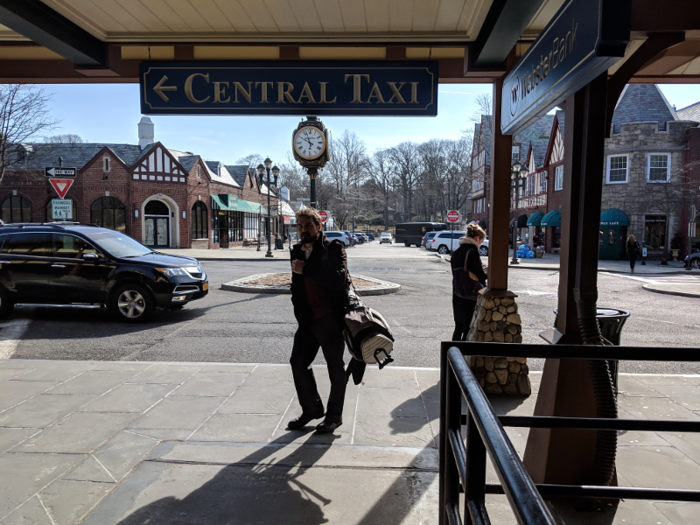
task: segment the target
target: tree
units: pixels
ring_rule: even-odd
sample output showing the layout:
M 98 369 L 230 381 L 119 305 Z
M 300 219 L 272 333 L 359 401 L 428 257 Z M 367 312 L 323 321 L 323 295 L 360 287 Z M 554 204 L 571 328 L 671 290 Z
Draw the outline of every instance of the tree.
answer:
M 0 85 L 0 183 L 3 180 L 7 166 L 24 156 L 31 154 L 31 150 L 23 146 L 28 140 L 37 135 L 55 128 L 58 123 L 50 117 L 47 105 L 50 100 L 50 96 L 46 94 L 44 88 L 31 85 L 11 85 Z
M 413 213 L 413 194 L 421 172 L 421 159 L 417 145 L 409 140 L 389 149 L 389 155 L 394 167 L 402 193 L 404 210 L 403 215 L 403 220 L 411 220 Z
M 380 195 L 384 213 L 384 229 L 388 231 L 389 225 L 389 200 L 395 184 L 395 176 L 391 162 L 389 151 L 386 149 L 381 149 L 375 151 L 370 160 L 369 167 L 369 182 L 376 192 Z
M 63 144 L 78 144 L 87 143 L 79 135 L 75 134 L 60 134 L 47 137 L 44 137 L 44 142 L 47 143 L 54 144 L 58 143 Z

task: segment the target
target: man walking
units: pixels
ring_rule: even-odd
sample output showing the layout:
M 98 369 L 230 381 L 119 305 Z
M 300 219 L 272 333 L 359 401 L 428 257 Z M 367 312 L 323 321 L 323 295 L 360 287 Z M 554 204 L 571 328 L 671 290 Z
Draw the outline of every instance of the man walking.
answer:
M 341 425 L 345 391 L 347 381 L 343 362 L 344 342 L 342 333 L 343 321 L 348 296 L 347 283 L 347 257 L 342 241 L 329 241 L 322 232 L 322 219 L 314 209 L 307 208 L 295 213 L 300 242 L 294 246 L 291 253 L 292 267 L 292 299 L 295 316 L 299 324 L 295 337 L 290 362 L 297 394 L 303 414 L 287 423 L 290 430 L 301 429 L 314 419 L 325 418 L 315 429 L 319 432 L 332 432 Z M 331 391 L 325 411 L 319 394 L 311 365 L 318 353 L 320 346 L 326 361 L 331 384 Z

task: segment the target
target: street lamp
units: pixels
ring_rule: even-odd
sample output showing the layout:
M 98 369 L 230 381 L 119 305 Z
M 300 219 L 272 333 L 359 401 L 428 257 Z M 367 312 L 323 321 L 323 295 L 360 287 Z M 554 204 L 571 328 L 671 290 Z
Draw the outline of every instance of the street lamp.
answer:
M 518 208 L 519 190 L 524 189 L 528 173 L 528 170 L 518 162 L 513 164 L 511 172 L 511 189 L 514 190 L 514 218 L 512 240 L 513 257 L 510 264 L 515 265 L 520 264 L 516 256 L 517 248 L 517 224 L 518 218 L 517 214 Z
M 271 189 L 270 176 L 271 170 L 274 176 L 275 185 L 279 174 L 279 168 L 276 166 L 272 167 L 272 162 L 269 157 L 264 160 L 264 167 L 262 163 L 256 167 L 260 178 L 266 173 L 267 175 L 267 213 L 268 217 L 267 225 L 268 229 L 267 236 L 267 240 L 268 250 L 264 257 L 274 257 L 271 248 L 271 238 L 272 232 L 270 198 Z

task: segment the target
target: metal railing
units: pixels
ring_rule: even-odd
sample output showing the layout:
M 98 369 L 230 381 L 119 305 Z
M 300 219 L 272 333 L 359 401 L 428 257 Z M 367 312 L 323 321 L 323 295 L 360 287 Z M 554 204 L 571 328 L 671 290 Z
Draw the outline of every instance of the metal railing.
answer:
M 555 523 L 542 498 L 614 498 L 700 502 L 700 491 L 668 489 L 579 485 L 534 484 L 504 430 L 503 426 L 533 428 L 560 428 L 602 430 L 627 430 L 661 432 L 700 432 L 700 421 L 641 420 L 544 416 L 496 416 L 464 356 L 592 359 L 648 361 L 700 361 L 697 350 L 689 348 L 673 348 L 524 344 L 468 342 L 443 342 L 441 348 L 440 389 L 440 524 L 462 525 L 459 503 L 460 491 L 465 495 L 465 523 L 479 525 L 490 523 L 485 503 L 485 494 L 505 494 L 518 523 L 530 525 L 551 524 Z M 486 483 L 486 469 L 487 451 L 501 484 Z M 463 398 L 467 407 L 466 417 L 461 414 Z M 466 446 L 462 436 L 462 427 L 466 425 Z

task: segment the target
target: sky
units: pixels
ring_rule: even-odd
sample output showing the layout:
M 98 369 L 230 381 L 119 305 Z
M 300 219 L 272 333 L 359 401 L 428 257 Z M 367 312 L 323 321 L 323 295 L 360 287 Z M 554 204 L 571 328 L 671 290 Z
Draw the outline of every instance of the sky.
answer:
M 205 160 L 216 160 L 233 165 L 237 160 L 250 154 L 268 156 L 277 164 L 287 162 L 291 149 L 292 134 L 301 118 L 289 116 L 272 117 L 222 116 L 150 116 L 155 126 L 155 140 L 163 143 L 168 148 L 200 154 Z M 142 116 L 139 109 L 139 84 L 65 84 L 44 86 L 51 99 L 48 111 L 61 123 L 51 134 L 77 134 L 88 142 L 138 144 L 137 125 Z M 477 111 L 476 99 L 479 94 L 491 94 L 491 84 L 441 84 L 439 88 L 437 117 L 325 117 L 321 119 L 337 139 L 346 129 L 353 132 L 365 142 L 368 151 L 391 147 L 405 141 L 423 142 L 432 139 L 459 139 L 465 129 L 474 129 L 473 117 Z M 679 109 L 700 101 L 700 88 L 696 85 L 669 85 L 660 86 L 668 101 Z

